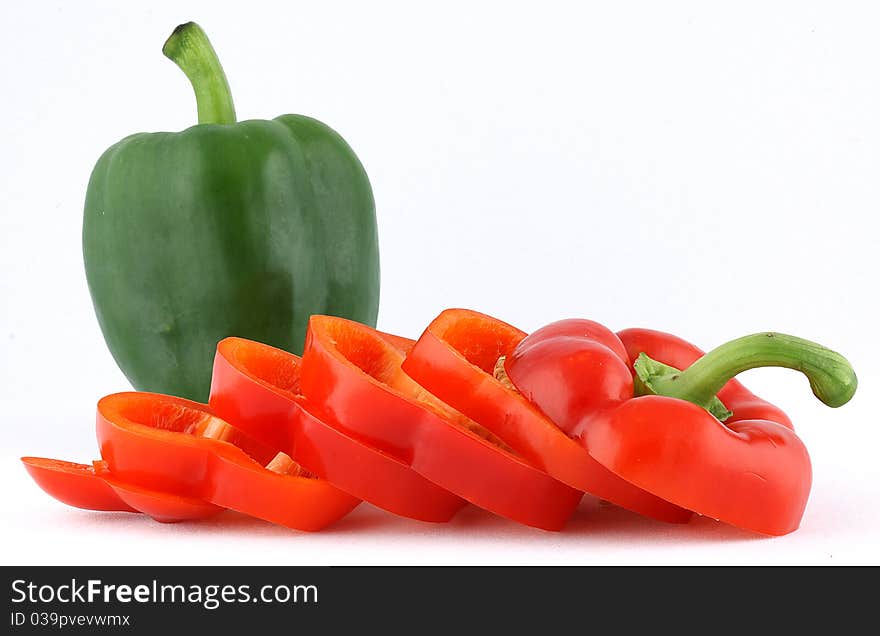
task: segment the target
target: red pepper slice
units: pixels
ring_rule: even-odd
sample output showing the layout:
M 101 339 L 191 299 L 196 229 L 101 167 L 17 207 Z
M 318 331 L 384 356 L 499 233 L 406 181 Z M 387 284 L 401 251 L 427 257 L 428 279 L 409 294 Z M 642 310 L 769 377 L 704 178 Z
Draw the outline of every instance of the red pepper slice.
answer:
M 400 368 L 406 354 L 374 330 L 361 324 L 330 316 L 311 316 L 302 365 L 301 388 L 309 403 L 322 405 L 321 417 L 350 435 L 405 462 L 431 481 L 479 506 L 520 523 L 550 530 L 560 530 L 583 494 L 554 479 L 512 452 L 504 441 L 451 408 L 411 379 Z
M 206 405 L 160 394 L 129 392 L 106 396 L 98 402 L 97 431 L 101 453 L 115 479 L 150 490 L 174 493 L 183 497 L 204 501 L 289 527 L 308 531 L 318 530 L 338 520 L 352 510 L 360 501 L 323 480 L 301 475 L 302 471 L 283 455 L 244 434 L 211 413 Z
M 498 359 L 510 356 L 526 334 L 513 326 L 481 313 L 463 309 L 447 309 L 429 325 L 403 363 L 403 370 L 420 384 L 450 405 L 502 438 L 519 454 L 557 479 L 575 488 L 647 516 L 669 522 L 687 522 L 691 513 L 625 481 L 593 459 L 582 445 L 572 439 L 523 395 L 493 376 Z M 616 347 L 615 352 L 625 358 L 626 352 L 613 333 L 594 323 L 574 325 L 577 329 L 596 334 Z M 555 332 L 542 330 L 535 338 L 554 337 Z
M 201 520 L 212 517 L 222 512 L 223 508 L 202 500 L 172 493 L 156 491 L 132 484 L 123 482 L 113 476 L 106 461 L 93 461 L 95 471 L 116 494 L 123 501 L 139 512 L 147 515 L 157 521 L 164 523 L 175 523 L 185 521 Z
M 90 465 L 46 458 L 24 457 L 22 461 L 31 477 L 43 490 L 62 503 L 87 510 L 137 512 L 146 514 L 159 521 L 167 523 L 207 518 L 218 513 L 223 509 L 206 502 L 183 497 L 171 493 L 152 491 L 130 484 L 125 484 L 111 475 L 106 462 L 99 460 Z
M 755 334 L 728 343 L 703 356 L 690 344 L 662 333 L 635 329 L 622 332 L 628 353 L 626 362 L 595 335 L 561 335 L 557 325 L 555 337 L 533 342 L 525 338 L 504 365 L 511 381 L 564 429 L 580 439 L 596 460 L 626 480 L 680 506 L 745 529 L 771 535 L 787 534 L 799 526 L 811 486 L 811 471 L 808 453 L 783 414 L 730 379 L 738 372 L 759 366 L 786 366 L 806 373 L 815 395 L 830 406 L 839 406 L 851 399 L 858 383 L 850 365 L 842 356 L 808 341 L 778 333 Z M 683 372 L 667 362 L 688 362 Z
M 218 344 L 214 365 L 209 404 L 213 412 L 266 445 L 282 450 L 302 465 L 346 492 L 386 510 L 402 516 L 425 521 L 447 522 L 466 502 L 424 478 L 399 459 L 366 445 L 314 415 L 299 392 L 301 360 L 298 356 L 267 345 L 239 338 L 226 338 Z M 383 334 L 391 342 L 410 349 L 413 341 Z
M 94 466 L 55 459 L 32 457 L 22 457 L 21 459 L 28 473 L 41 489 L 57 500 L 70 506 L 87 510 L 104 511 L 138 512 L 138 510 L 127 504 L 105 481 L 102 477 L 96 474 Z

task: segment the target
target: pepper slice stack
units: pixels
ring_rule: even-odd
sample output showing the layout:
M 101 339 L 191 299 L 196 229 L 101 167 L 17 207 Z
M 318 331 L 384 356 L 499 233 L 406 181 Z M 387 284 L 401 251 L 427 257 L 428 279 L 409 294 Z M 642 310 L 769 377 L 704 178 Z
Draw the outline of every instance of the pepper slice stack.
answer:
M 292 528 L 314 532 L 346 516 L 360 501 L 304 471 L 284 454 L 250 437 L 213 414 L 206 405 L 179 398 L 157 394 L 128 392 L 109 395 L 98 401 L 96 424 L 102 460 L 89 466 L 39 458 L 22 458 L 28 471 L 45 491 L 69 505 L 94 510 L 138 511 L 165 523 L 210 517 L 226 508 Z
M 400 459 L 429 480 L 481 507 L 524 524 L 550 530 L 560 529 L 580 500 L 581 493 L 557 481 L 516 454 L 504 440 L 450 407 L 405 374 L 401 368 L 406 353 L 371 328 L 345 319 L 322 316 L 312 316 L 303 356 L 301 389 L 308 402 L 322 404 L 322 414 L 340 428 L 368 444 Z
M 593 321 L 572 318 L 547 325 L 529 335 L 497 319 L 466 309 L 442 311 L 416 342 L 338 317 L 311 316 L 303 357 L 243 338 L 226 338 L 217 345 L 209 405 L 153 393 L 117 393 L 100 399 L 96 421 L 101 458 L 90 465 L 30 457 L 21 458 L 30 475 L 47 493 L 69 505 L 93 510 L 140 512 L 164 522 L 202 519 L 229 509 L 300 530 L 319 530 L 343 517 L 363 500 L 400 516 L 427 522 L 447 522 L 468 502 L 516 522 L 547 530 L 561 529 L 585 492 L 657 520 L 684 523 L 695 512 L 759 533 L 779 536 L 799 527 L 811 486 L 810 456 L 785 413 L 745 389 L 733 376 L 756 366 L 783 366 L 804 372 L 816 397 L 830 406 L 841 406 L 853 396 L 858 380 L 845 358 L 812 342 L 778 333 L 757 334 L 729 342 L 707 354 L 676 336 L 641 328 L 614 332 Z
M 510 355 L 526 336 L 524 332 L 487 315 L 465 309 L 451 309 L 443 312 L 430 324 L 404 362 L 403 369 L 420 384 L 496 434 L 503 437 L 516 451 L 555 478 L 572 487 L 650 517 L 669 522 L 686 522 L 692 513 L 674 505 L 623 480 L 594 459 L 585 448 L 574 441 L 537 407 L 512 386 L 501 372 L 495 378 L 497 361 Z M 618 343 L 620 355 L 626 357 L 625 349 Z
M 399 458 L 368 445 L 314 414 L 299 391 L 301 360 L 298 356 L 260 343 L 238 338 L 228 338 L 218 343 L 211 388 L 210 405 L 213 411 L 263 443 L 283 451 L 315 474 L 357 497 L 398 515 L 424 521 L 447 522 L 466 502 L 424 478 Z

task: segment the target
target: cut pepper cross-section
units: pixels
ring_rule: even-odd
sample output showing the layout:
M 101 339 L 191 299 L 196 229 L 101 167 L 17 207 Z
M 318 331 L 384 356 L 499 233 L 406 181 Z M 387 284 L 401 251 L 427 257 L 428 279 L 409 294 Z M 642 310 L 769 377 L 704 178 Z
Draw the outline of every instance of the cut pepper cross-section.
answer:
M 311 316 L 303 358 L 300 387 L 309 404 L 322 404 L 321 416 L 353 437 L 399 459 L 436 484 L 487 510 L 524 524 L 550 530 L 560 529 L 577 505 L 582 493 L 554 479 L 511 450 L 509 441 L 468 418 L 416 383 L 401 368 L 406 353 L 373 329 L 355 322 L 328 316 Z
M 335 427 L 313 412 L 299 393 L 301 360 L 298 356 L 264 344 L 240 338 L 226 338 L 218 344 L 211 386 L 210 406 L 215 413 L 256 439 L 273 448 L 281 449 L 301 465 L 345 491 L 376 506 L 408 518 L 436 522 L 448 521 L 467 502 L 422 476 L 401 460 L 368 445 Z M 393 341 L 400 345 L 411 346 L 413 341 L 395 337 Z
M 499 359 L 511 356 L 526 334 L 512 326 L 485 314 L 465 309 L 450 309 L 443 312 L 430 324 L 406 358 L 401 369 L 440 399 L 503 439 L 519 455 L 565 484 L 649 517 L 670 522 L 686 522 L 691 513 L 625 481 L 596 461 L 580 443 L 571 437 L 524 395 L 518 392 L 502 375 L 498 379 L 494 376 Z M 576 325 L 580 329 L 595 331 L 596 323 Z M 618 341 L 614 353 L 625 357 L 624 348 Z M 600 335 L 616 340 L 614 333 Z
M 160 394 L 142 393 L 119 393 L 104 397 L 98 402 L 97 431 L 101 454 L 114 478 L 124 483 L 204 501 L 289 527 L 305 530 L 318 530 L 343 517 L 360 501 L 324 480 L 296 475 L 296 470 L 280 472 L 266 468 L 277 458 L 278 450 L 260 442 L 217 417 L 206 405 Z

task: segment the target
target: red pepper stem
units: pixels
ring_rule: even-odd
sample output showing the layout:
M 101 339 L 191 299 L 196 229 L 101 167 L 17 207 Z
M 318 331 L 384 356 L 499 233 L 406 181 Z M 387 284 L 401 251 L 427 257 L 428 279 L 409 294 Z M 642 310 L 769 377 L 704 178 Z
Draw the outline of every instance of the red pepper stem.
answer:
M 699 404 L 707 404 L 731 378 L 744 371 L 755 368 L 772 366 L 789 368 L 805 373 L 815 396 L 828 406 L 839 407 L 850 400 L 857 388 L 857 378 L 849 362 L 841 355 L 811 341 L 780 333 L 766 332 L 743 337 L 724 344 L 706 354 L 663 386 L 663 394 Z
M 206 34 L 198 24 L 191 22 L 177 26 L 162 48 L 164 55 L 177 64 L 190 80 L 196 96 L 199 124 L 231 124 L 236 122 L 235 110 L 229 86 L 224 72 L 217 56 Z

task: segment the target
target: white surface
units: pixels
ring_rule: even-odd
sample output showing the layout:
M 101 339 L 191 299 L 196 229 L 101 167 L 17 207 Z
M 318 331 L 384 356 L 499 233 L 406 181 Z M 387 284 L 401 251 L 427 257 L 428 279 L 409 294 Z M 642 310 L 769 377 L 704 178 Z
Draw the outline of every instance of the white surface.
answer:
M 880 42 L 871 3 L 739 3 L 724 9 L 699 3 L 540 4 L 540 10 L 503 4 L 443 3 L 430 10 L 408 3 L 248 3 L 247 8 L 219 3 L 47 3 L 5 3 L 0 10 L 0 194 L 0 384 L 4 509 L 0 511 L 1 563 L 480 563 L 880 563 L 878 500 L 877 341 L 878 205 L 880 201 Z M 862 381 L 854 402 L 835 412 L 813 402 L 803 378 L 782 370 L 750 372 L 744 378 L 749 387 L 788 410 L 814 458 L 814 487 L 801 530 L 785 538 L 764 540 L 703 520 L 681 528 L 659 525 L 615 510 L 584 508 L 562 535 L 528 530 L 471 509 L 446 527 L 394 519 L 365 505 L 333 530 L 317 535 L 298 534 L 230 514 L 203 524 L 164 526 L 134 516 L 93 514 L 69 509 L 39 493 L 15 460 L 26 453 L 89 461 L 94 455 L 93 410 L 98 396 L 128 387 L 103 344 L 88 296 L 80 251 L 82 201 L 92 164 L 106 147 L 130 132 L 181 129 L 195 122 L 195 102 L 184 77 L 159 51 L 173 26 L 191 18 L 203 24 L 221 56 L 242 120 L 298 112 L 315 116 L 337 129 L 355 149 L 370 174 L 378 206 L 383 268 L 380 328 L 414 336 L 444 307 L 466 305 L 530 330 L 560 317 L 586 316 L 615 327 L 650 326 L 675 332 L 706 348 L 746 333 L 772 328 L 815 339 L 849 356 Z

